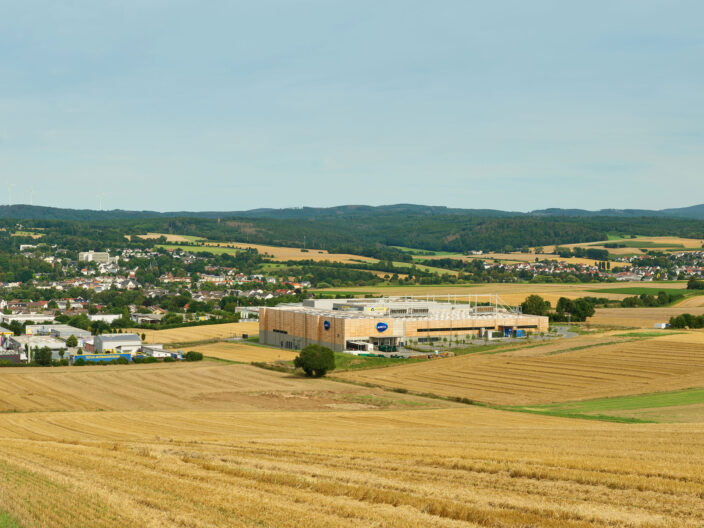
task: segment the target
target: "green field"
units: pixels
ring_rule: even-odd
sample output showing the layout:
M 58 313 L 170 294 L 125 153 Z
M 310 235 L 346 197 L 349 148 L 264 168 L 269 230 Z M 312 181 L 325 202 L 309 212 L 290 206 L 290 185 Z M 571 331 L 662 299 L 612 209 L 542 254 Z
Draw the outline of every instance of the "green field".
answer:
M 400 268 L 410 268 L 414 266 L 418 269 L 423 271 L 440 274 L 452 274 L 456 276 L 457 272 L 451 270 L 412 263 L 394 261 L 393 265 Z
M 399 250 L 412 255 L 422 258 L 426 256 L 460 256 L 463 254 L 457 252 L 439 251 L 425 250 L 416 248 L 412 248 L 400 246 L 390 246 Z
M 658 243 L 647 241 L 640 241 L 636 239 L 609 239 L 627 248 L 684 248 L 684 244 L 678 244 Z M 603 242 L 589 244 L 589 246 L 603 246 Z
M 678 331 L 672 331 L 660 330 L 658 331 L 631 332 L 629 332 L 618 334 L 614 334 L 614 337 L 622 337 L 641 338 L 660 337 L 670 335 L 682 334 Z
M 661 422 L 675 421 L 678 415 L 693 413 L 700 418 L 704 418 L 704 388 L 693 388 L 683 390 L 597 399 L 540 405 L 505 407 L 511 410 L 556 416 L 623 421 Z
M 0 528 L 19 528 L 20 525 L 15 518 L 4 512 L 0 511 Z
M 363 369 L 402 365 L 428 360 L 424 358 L 410 358 L 406 359 L 400 358 L 372 357 L 357 356 L 352 354 L 342 353 L 335 353 L 335 358 L 336 370 Z

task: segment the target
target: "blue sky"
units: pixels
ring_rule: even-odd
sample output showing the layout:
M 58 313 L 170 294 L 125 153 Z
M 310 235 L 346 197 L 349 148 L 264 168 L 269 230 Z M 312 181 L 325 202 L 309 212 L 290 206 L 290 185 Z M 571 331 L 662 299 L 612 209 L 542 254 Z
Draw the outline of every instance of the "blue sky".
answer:
M 0 203 L 7 203 L 10 181 L 13 203 L 96 209 L 102 193 L 104 208 L 168 210 L 236 210 L 265 207 L 411 203 L 527 211 L 546 207 L 617 208 L 662 208 L 704 203 L 704 3 L 700 1 L 437 1 L 267 1 L 248 2 L 112 1 L 27 2 L 2 2 L 0 30 Z

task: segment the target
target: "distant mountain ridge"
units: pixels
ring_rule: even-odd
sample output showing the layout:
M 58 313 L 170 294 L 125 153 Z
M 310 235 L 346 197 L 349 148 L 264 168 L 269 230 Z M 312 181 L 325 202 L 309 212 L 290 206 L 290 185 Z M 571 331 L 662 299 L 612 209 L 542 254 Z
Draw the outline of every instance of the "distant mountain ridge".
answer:
M 467 209 L 411 204 L 398 204 L 377 206 L 359 205 L 348 205 L 322 208 L 308 207 L 275 209 L 271 208 L 262 208 L 243 211 L 178 211 L 168 212 L 146 211 L 73 209 L 19 204 L 10 206 L 4 205 L 0 206 L 0 218 L 21 220 L 26 219 L 53 220 L 96 220 L 158 218 L 256 218 L 287 219 L 302 219 L 349 218 L 375 216 L 417 215 L 421 216 L 454 215 L 485 217 L 616 217 L 624 218 L 651 217 L 683 218 L 704 220 L 704 204 L 687 207 L 656 210 L 632 209 L 605 209 L 594 211 L 579 209 L 551 208 L 524 213 L 489 209 Z

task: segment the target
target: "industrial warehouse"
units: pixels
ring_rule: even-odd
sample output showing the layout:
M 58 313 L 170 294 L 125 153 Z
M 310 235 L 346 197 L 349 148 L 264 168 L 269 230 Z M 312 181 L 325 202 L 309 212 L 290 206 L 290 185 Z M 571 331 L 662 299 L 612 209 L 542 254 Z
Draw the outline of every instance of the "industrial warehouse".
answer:
M 505 306 L 496 295 L 450 296 L 442 299 L 411 297 L 360 299 L 308 299 L 299 304 L 282 304 L 275 307 L 260 307 L 260 343 L 290 349 L 299 349 L 314 343 L 329 347 L 335 351 L 391 351 L 410 342 L 429 343 L 444 339 L 511 337 L 517 337 L 548 330 L 548 317 L 522 314 L 520 309 Z

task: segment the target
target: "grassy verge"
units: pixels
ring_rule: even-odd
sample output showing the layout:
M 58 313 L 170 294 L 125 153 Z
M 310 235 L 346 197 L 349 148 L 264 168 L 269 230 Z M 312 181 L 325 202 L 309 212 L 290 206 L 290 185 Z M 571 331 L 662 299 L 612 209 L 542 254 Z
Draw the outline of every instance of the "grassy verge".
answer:
M 377 368 L 415 363 L 428 360 L 424 358 L 406 358 L 366 357 L 343 353 L 335 353 L 335 358 L 336 370 L 355 370 L 362 369 Z
M 620 337 L 643 338 L 659 337 L 663 336 L 674 335 L 683 333 L 684 332 L 672 331 L 666 331 L 663 330 L 659 331 L 652 331 L 634 332 L 630 332 L 619 334 L 614 334 L 614 337 Z
M 20 525 L 16 518 L 5 512 L 0 511 L 0 528 L 20 528 Z
M 618 416 L 619 411 L 624 412 L 670 407 L 685 406 L 704 403 L 704 388 L 692 388 L 683 390 L 622 396 L 579 401 L 527 406 L 507 406 L 502 408 L 507 410 L 557 416 L 614 421 L 620 421 L 626 423 L 641 423 L 650 421 L 626 416 Z
M 225 339 L 217 338 L 193 341 L 163 344 L 165 349 L 180 349 L 216 343 L 223 341 Z

